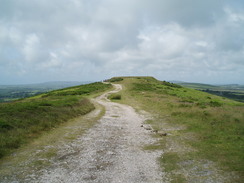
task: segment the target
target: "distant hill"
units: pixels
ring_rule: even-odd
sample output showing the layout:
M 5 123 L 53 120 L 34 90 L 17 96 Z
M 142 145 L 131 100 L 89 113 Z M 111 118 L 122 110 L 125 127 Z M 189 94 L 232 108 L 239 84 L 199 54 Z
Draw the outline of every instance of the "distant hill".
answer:
M 221 85 L 214 85 L 198 83 L 177 82 L 173 82 L 182 86 L 195 89 L 209 93 L 220 96 L 235 100 L 237 101 L 244 102 L 244 85 L 233 84 Z
M 0 85 L 0 102 L 6 102 L 22 98 L 24 98 L 32 96 L 43 93 L 54 90 L 65 88 L 73 86 L 81 85 L 90 83 L 92 82 L 87 81 L 83 82 L 73 81 L 56 81 L 52 82 L 49 82 L 33 84 L 13 85 Z

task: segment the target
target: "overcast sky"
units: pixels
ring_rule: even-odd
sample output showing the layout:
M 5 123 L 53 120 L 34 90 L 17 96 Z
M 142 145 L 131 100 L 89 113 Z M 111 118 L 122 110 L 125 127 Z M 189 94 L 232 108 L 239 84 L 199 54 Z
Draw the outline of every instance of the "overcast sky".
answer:
M 176 80 L 207 83 L 235 83 L 244 84 L 244 0 L 239 0 L 0 0 L 0 84 L 35 83 L 49 81 L 97 81 L 116 76 L 133 76 L 137 75 L 148 76 L 153 76 L 160 80 Z

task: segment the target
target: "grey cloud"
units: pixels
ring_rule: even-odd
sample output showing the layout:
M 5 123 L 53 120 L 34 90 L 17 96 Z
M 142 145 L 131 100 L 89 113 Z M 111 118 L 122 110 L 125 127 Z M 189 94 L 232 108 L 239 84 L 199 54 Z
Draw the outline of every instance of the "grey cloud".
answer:
M 158 23 L 162 23 L 177 22 L 183 26 L 204 26 L 215 23 L 215 18 L 220 16 L 224 14 L 222 7 L 228 0 L 219 0 L 215 1 L 209 0 L 202 1 L 190 0 L 185 0 L 181 1 L 177 0 L 163 0 L 165 1 L 157 0 L 151 1 L 143 0 L 145 6 L 143 8 L 143 12 L 149 19 L 149 25 L 151 21 Z
M 234 3 L 227 0 L 212 1 L 178 0 L 126 0 L 122 1 L 116 0 L 105 0 L 101 1 L 93 0 L 51 0 L 0 0 L 1 5 L 0 10 L 0 67 L 1 75 L 0 83 L 5 81 L 14 82 L 17 77 L 27 81 L 31 77 L 33 81 L 46 80 L 86 80 L 106 78 L 115 75 L 154 75 L 161 79 L 188 79 L 194 78 L 204 81 L 213 80 L 211 76 L 216 76 L 215 82 L 220 81 L 223 77 L 216 78 L 219 76 L 228 75 L 232 72 L 236 72 L 235 76 L 230 77 L 233 81 L 242 82 L 238 77 L 243 74 L 243 56 L 244 50 L 242 33 L 244 29 L 243 3 L 239 0 Z

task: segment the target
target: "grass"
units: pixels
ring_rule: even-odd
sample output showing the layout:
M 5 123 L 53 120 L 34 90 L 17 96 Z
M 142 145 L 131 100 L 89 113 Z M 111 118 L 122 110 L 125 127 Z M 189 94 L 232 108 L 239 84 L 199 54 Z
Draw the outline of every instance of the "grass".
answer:
M 9 103 L 0 103 L 0 158 L 1 158 L 9 154 L 24 144 L 28 143 L 35 138 L 40 136 L 43 132 L 48 131 L 69 120 L 70 119 L 86 114 L 91 111 L 95 108 L 94 106 L 87 97 L 104 91 L 112 87 L 108 84 L 98 83 L 94 83 L 90 84 L 78 86 L 57 90 L 29 98 L 23 99 Z
M 114 77 L 105 81 L 108 82 L 116 82 L 123 81 L 123 78 L 121 77 Z
M 162 157 L 160 158 L 160 162 L 166 172 L 174 172 L 174 174 L 171 178 L 171 183 L 185 183 L 187 182 L 183 175 L 180 174 L 173 171 L 179 168 L 178 165 L 179 160 L 180 162 L 180 157 L 176 154 L 178 153 L 164 153 Z
M 111 94 L 109 97 L 109 99 L 114 100 L 121 100 L 122 96 L 121 98 L 121 94 L 116 94 L 118 93 L 114 94 Z
M 49 131 L 44 131 L 40 137 L 34 139 L 29 143 L 14 151 L 15 156 L 6 156 L 0 160 L 0 180 L 7 180 L 11 182 L 14 173 L 15 178 L 21 182 L 23 178 L 27 176 L 33 171 L 37 171 L 43 168 L 47 168 L 52 165 L 54 160 L 61 160 L 67 157 L 70 153 L 66 152 L 60 153 L 60 147 L 64 148 L 63 147 L 64 143 L 67 146 L 71 145 L 76 139 L 85 133 L 104 115 L 105 111 L 104 107 L 100 105 L 95 103 L 96 109 L 88 115 L 78 117 L 61 124 L 56 128 Z M 73 152 L 77 154 L 77 151 Z
M 35 84 L 15 85 L 0 85 L 0 102 L 8 102 L 23 98 L 25 98 L 33 96 L 50 91 L 77 85 L 79 85 L 82 83 L 78 82 L 64 82 L 60 81 L 62 82 L 51 82 Z M 84 83 L 82 84 L 86 84 L 88 83 Z
M 178 85 L 166 82 L 159 81 L 151 77 L 133 77 L 129 78 L 124 78 L 124 80 L 120 82 L 125 90 L 123 92 L 122 90 L 123 100 L 119 101 L 147 111 L 156 116 L 154 120 L 151 123 L 154 128 L 160 129 L 164 127 L 163 123 L 167 123 L 171 125 L 177 125 L 184 126 L 184 129 L 177 131 L 177 138 L 193 147 L 197 151 L 188 156 L 192 156 L 200 158 L 206 158 L 215 162 L 224 170 L 237 172 L 241 176 L 243 175 L 244 169 L 244 104 L 239 102 L 206 93 L 192 89 L 182 87 Z M 182 138 L 188 136 L 188 134 L 194 134 L 192 138 Z M 187 153 L 187 152 L 182 156 L 178 155 L 184 162 L 184 157 Z M 177 168 L 173 160 L 172 161 L 173 167 Z M 168 157 L 172 156 L 169 152 Z
M 242 85 L 211 85 L 196 83 L 178 83 L 182 86 L 195 89 L 219 96 L 224 97 L 241 102 L 244 102 L 244 86 Z
M 111 86 L 111 85 L 107 85 L 100 82 L 95 82 L 97 83 L 93 83 L 85 85 L 71 87 L 63 89 L 57 90 L 50 92 L 47 93 L 40 96 L 43 98 L 51 96 L 61 96 L 84 95 L 90 95 L 91 93 L 103 91 L 107 89 L 109 87 L 107 86 Z

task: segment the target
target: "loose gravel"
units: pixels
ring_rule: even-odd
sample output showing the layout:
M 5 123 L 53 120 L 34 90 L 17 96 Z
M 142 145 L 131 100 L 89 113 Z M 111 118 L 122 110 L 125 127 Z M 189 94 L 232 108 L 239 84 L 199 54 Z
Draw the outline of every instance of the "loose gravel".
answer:
M 50 166 L 46 167 L 27 175 L 23 182 L 32 182 L 45 183 L 49 182 L 54 183 L 68 182 L 77 183 L 83 182 L 104 183 L 136 183 L 151 182 L 156 183 L 163 182 L 167 182 L 165 175 L 156 160 L 161 156 L 162 151 L 149 151 L 143 150 L 144 146 L 149 145 L 155 142 L 155 139 L 151 137 L 150 132 L 141 126 L 147 118 L 146 115 L 138 114 L 132 107 L 112 102 L 107 99 L 108 95 L 119 91 L 122 89 L 121 85 L 113 85 L 117 88 L 114 91 L 107 93 L 95 99 L 95 101 L 104 106 L 106 110 L 105 114 L 94 127 L 88 130 L 86 134 L 59 148 L 58 155 L 52 162 Z

